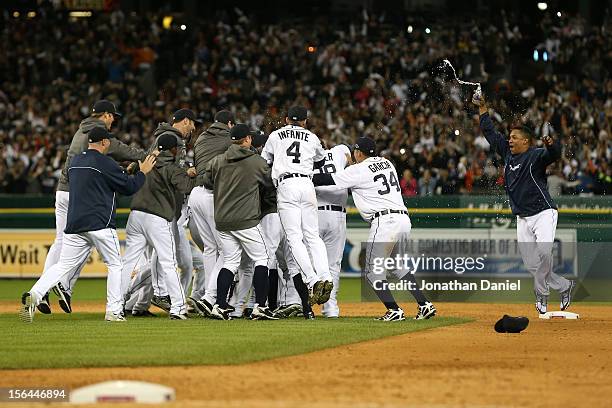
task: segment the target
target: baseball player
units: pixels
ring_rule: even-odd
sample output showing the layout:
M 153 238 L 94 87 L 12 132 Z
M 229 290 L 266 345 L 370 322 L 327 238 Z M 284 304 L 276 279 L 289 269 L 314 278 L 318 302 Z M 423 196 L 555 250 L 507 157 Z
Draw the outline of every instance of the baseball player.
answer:
M 313 180 L 315 185 L 334 185 L 340 188 L 351 189 L 355 204 L 364 220 L 370 221 L 370 232 L 367 240 L 365 265 L 366 277 L 377 295 L 387 308 L 387 313 L 378 320 L 389 322 L 405 320 L 404 312 L 397 304 L 386 284 L 386 273 L 391 273 L 399 279 L 412 282 L 417 288 L 410 291 L 419 305 L 415 320 L 426 319 L 435 316 L 436 310 L 433 304 L 427 300 L 419 289 L 411 272 L 398 268 L 378 274 L 374 267 L 377 259 L 384 259 L 403 252 L 411 230 L 411 222 L 402 197 L 396 170 L 392 163 L 384 158 L 376 157 L 376 144 L 371 138 L 361 137 L 354 146 L 354 156 L 356 164 L 348 167 L 343 171 L 333 174 L 315 174 Z
M 517 125 L 511 130 L 509 140 L 496 130 L 489 116 L 487 106 L 481 94 L 475 94 L 472 102 L 479 107 L 480 119 L 480 127 L 493 152 L 498 153 L 504 161 L 504 181 L 512 212 L 517 218 L 517 239 L 522 257 L 527 268 L 534 278 L 535 308 L 541 314 L 546 313 L 550 287 L 558 291 L 561 299 L 560 308 L 565 311 L 570 305 L 575 282 L 553 273 L 553 257 L 552 252 L 558 216 L 557 208 L 548 191 L 546 173 L 546 167 L 561 158 L 561 145 L 549 136 L 542 138 L 545 148 L 535 148 L 530 145 L 534 134 L 532 129 L 525 125 Z
M 95 127 L 99 127 L 109 130 L 116 119 L 121 117 L 113 103 L 107 100 L 99 100 L 94 105 L 91 111 L 91 115 L 82 121 L 72 139 L 57 187 L 55 205 L 56 237 L 48 252 L 42 274 L 46 273 L 50 268 L 58 262 L 61 250 L 67 219 L 67 213 L 69 205 L 69 191 L 68 172 L 72 159 L 88 148 L 88 140 L 87 133 Z M 143 150 L 131 147 L 112 137 L 110 146 L 106 154 L 117 161 L 135 161 L 144 159 L 145 154 Z M 63 277 L 54 290 L 58 294 L 60 306 L 65 313 L 71 313 L 71 299 L 74 283 L 80 274 L 80 269 L 69 275 Z M 38 310 L 45 314 L 51 313 L 48 294 L 44 294 L 38 305 Z
M 348 196 L 348 190 L 322 186 L 316 188 L 318 208 L 319 234 L 326 247 L 330 273 L 333 279 L 334 286 L 329 299 L 322 307 L 322 313 L 325 317 L 334 318 L 339 317 L 339 309 L 337 301 L 337 293 L 339 288 L 341 261 L 346 241 L 346 204 Z M 325 151 L 326 159 L 325 165 L 320 168 L 319 172 L 323 174 L 334 174 L 344 170 L 351 155 L 350 149 L 345 145 L 341 144 Z
M 193 190 L 189 198 L 189 207 L 192 217 L 192 222 L 204 246 L 203 254 L 204 268 L 204 274 L 197 274 L 194 282 L 190 300 L 204 316 L 209 316 L 212 311 L 212 306 L 216 300 L 216 289 L 217 276 L 223 264 L 223 258 L 221 254 L 221 243 L 215 224 L 213 191 L 204 187 L 198 187 Z M 215 115 L 213 124 L 199 136 L 194 145 L 194 157 L 196 169 L 199 174 L 204 174 L 209 162 L 218 155 L 225 153 L 231 144 L 229 133 L 235 122 L 234 116 L 230 111 L 222 110 Z
M 31 323 L 34 316 L 35 308 L 41 301 L 47 292 L 62 279 L 76 272 L 85 264 L 93 247 L 97 249 L 108 268 L 107 289 L 106 321 L 126 321 L 123 315 L 122 278 L 122 264 L 118 237 L 115 228 L 116 194 L 131 195 L 138 191 L 145 183 L 145 175 L 151 171 L 156 162 L 155 156 L 148 156 L 140 165 L 140 171 L 133 176 L 128 176 L 117 163 L 105 155 L 110 148 L 113 135 L 103 128 L 97 127 L 90 130 L 88 134 L 88 149 L 72 158 L 68 173 L 70 183 L 69 192 L 71 197 L 67 214 L 67 221 L 59 261 L 40 277 L 31 290 L 22 295 L 22 308 L 20 315 L 25 322 Z
M 261 217 L 261 192 L 273 188 L 269 167 L 263 159 L 251 149 L 252 133 L 246 124 L 238 124 L 229 131 L 232 143 L 227 152 L 212 159 L 206 170 L 206 185 L 213 188 L 214 194 L 215 221 L 222 247 L 223 267 L 218 274 L 217 283 L 217 300 L 211 312 L 212 317 L 222 320 L 230 320 L 231 309 L 228 303 L 228 295 L 241 261 L 244 252 L 254 263 L 253 282 L 256 300 L 251 316 L 255 320 L 278 320 L 266 305 L 269 285 L 268 278 L 268 255 L 260 225 Z
M 148 247 L 152 247 L 156 252 L 160 268 L 151 268 L 152 281 L 155 292 L 159 293 L 158 282 L 163 282 L 170 298 L 170 307 L 169 316 L 171 320 L 187 320 L 185 296 L 177 269 L 175 235 L 172 226 L 178 204 L 176 200 L 176 194 L 188 194 L 194 187 L 203 183 L 203 176 L 190 177 L 184 168 L 180 167 L 176 161 L 178 141 L 174 134 L 163 134 L 157 140 L 157 147 L 160 153 L 157 157 L 157 163 L 143 187 L 133 198 L 131 204 L 131 209 L 126 228 L 126 246 L 124 258 L 123 273 L 125 291 L 123 295 L 125 299 L 128 292 L 131 273 Z
M 287 111 L 286 126 L 271 133 L 262 152 L 262 156 L 267 162 L 272 164 L 272 176 L 277 187 L 278 212 L 280 217 L 282 228 L 286 235 L 292 254 L 309 289 L 311 304 L 322 304 L 329 300 L 333 287 L 332 278 L 330 274 L 325 246 L 319 235 L 318 226 L 316 194 L 312 180 L 313 168 L 321 168 L 325 162 L 325 155 L 319 139 L 315 134 L 306 129 L 307 113 L 306 107 L 294 106 Z

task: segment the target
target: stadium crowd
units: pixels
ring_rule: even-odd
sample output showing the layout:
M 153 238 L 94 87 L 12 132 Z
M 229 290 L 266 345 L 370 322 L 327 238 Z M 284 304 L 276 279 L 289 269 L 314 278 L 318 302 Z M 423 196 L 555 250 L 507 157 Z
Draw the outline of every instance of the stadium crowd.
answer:
M 113 132 L 124 142 L 140 146 L 150 144 L 154 128 L 179 107 L 190 107 L 209 124 L 216 110 L 231 108 L 239 119 L 268 133 L 281 125 L 286 107 L 294 102 L 310 107 L 309 129 L 332 143 L 352 143 L 362 134 L 376 139 L 383 155 L 393 160 L 402 176 L 401 187 L 405 196 L 471 193 L 494 193 L 503 188 L 501 163 L 485 154 L 490 147 L 479 130 L 477 111 L 469 102 L 474 88 L 458 85 L 441 61 L 446 58 L 453 62 L 459 77 L 482 84 L 500 130 L 506 130 L 519 113 L 534 125 L 538 137 L 551 132 L 563 142 L 563 160 L 551 168 L 549 187 L 554 194 L 612 194 L 612 144 L 610 140 L 612 116 L 612 33 L 603 25 L 589 27 L 581 17 L 546 15 L 537 26 L 539 45 L 538 63 L 521 51 L 522 34 L 518 17 L 502 13 L 493 19 L 440 21 L 430 25 L 388 22 L 381 16 L 364 14 L 360 23 L 334 24 L 302 20 L 274 25 L 261 24 L 238 11 L 218 13 L 182 28 L 177 24 L 163 29 L 161 15 L 134 15 L 117 12 L 94 14 L 92 18 L 73 19 L 53 8 L 42 8 L 33 19 L 4 12 L 0 37 L 0 193 L 53 193 L 72 136 L 95 100 L 105 98 L 115 101 L 123 115 Z M 536 77 L 521 81 L 524 66 L 535 66 Z

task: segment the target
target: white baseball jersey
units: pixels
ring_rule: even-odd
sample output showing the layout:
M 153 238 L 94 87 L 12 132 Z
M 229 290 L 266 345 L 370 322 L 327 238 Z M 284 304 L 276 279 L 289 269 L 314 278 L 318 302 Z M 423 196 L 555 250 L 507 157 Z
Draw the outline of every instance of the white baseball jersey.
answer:
M 275 131 L 270 134 L 262 152 L 262 157 L 269 163 L 273 162 L 272 173 L 272 177 L 275 181 L 282 175 L 286 173 L 295 173 L 304 174 L 309 176 L 313 174 L 313 164 L 325 159 L 325 152 L 318 137 L 313 133 L 306 129 L 299 126 L 287 125 Z
M 335 174 L 344 170 L 347 165 L 347 159 L 346 154 L 350 155 L 350 149 L 345 145 L 341 144 L 325 151 L 326 162 L 318 171 L 324 174 Z M 345 207 L 348 196 L 348 190 L 327 186 L 318 186 L 316 190 L 317 201 L 319 206 L 324 205 L 335 205 Z
M 372 216 L 377 212 L 387 210 L 407 210 L 402 197 L 399 181 L 395 168 L 389 160 L 379 157 L 370 157 L 362 162 L 347 167 L 344 171 L 331 175 L 337 187 L 351 188 L 353 197 L 356 206 L 365 220 L 371 220 Z

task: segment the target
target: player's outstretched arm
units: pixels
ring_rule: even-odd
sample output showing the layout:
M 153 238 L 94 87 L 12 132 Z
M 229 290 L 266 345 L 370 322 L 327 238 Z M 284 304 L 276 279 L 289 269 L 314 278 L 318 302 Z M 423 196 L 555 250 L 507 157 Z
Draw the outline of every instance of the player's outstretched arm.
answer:
M 127 161 L 132 161 L 143 160 L 146 156 L 146 152 L 142 149 L 132 147 L 120 141 L 115 138 L 111 139 L 111 144 L 107 153 L 107 155 L 111 157 L 115 160 L 120 162 Z
M 480 128 L 491 147 L 491 151 L 500 154 L 504 159 L 510 152 L 509 143 L 505 137 L 495 129 L 495 127 L 488 113 L 488 109 L 484 97 L 480 94 L 475 94 L 472 100 L 473 103 L 479 107 L 480 119 Z

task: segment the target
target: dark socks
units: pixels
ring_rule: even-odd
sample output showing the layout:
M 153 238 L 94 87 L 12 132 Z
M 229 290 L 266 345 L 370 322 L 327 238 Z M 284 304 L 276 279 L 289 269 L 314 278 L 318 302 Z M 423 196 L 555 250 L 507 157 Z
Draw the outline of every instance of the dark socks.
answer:
M 277 296 L 278 294 L 278 269 L 270 269 L 268 277 L 269 286 L 268 295 L 268 305 L 271 310 L 275 310 L 278 306 Z
M 425 295 L 421 291 L 417 282 L 413 274 L 408 273 L 402 277 L 401 281 L 412 282 L 412 290 L 410 290 L 411 294 L 420 306 L 424 305 L 428 301 Z
M 268 272 L 268 267 L 261 265 L 255 267 L 254 271 L 253 280 L 253 284 L 255 291 L 256 303 L 260 306 L 265 307 L 268 296 L 269 287 Z
M 301 274 L 298 273 L 293 279 L 294 285 L 300 297 L 302 303 L 303 311 L 305 315 L 311 311 L 313 311 L 309 303 L 309 294 L 308 289 L 306 285 L 303 281 Z
M 234 276 L 232 272 L 225 268 L 222 268 L 219 273 L 217 280 L 217 303 L 221 309 L 227 309 L 228 305 L 228 294 L 234 280 Z
M 374 289 L 377 296 L 385 306 L 389 309 L 397 310 L 399 307 L 389 289 L 387 289 L 387 280 L 382 280 L 381 284 L 385 289 L 378 290 Z

